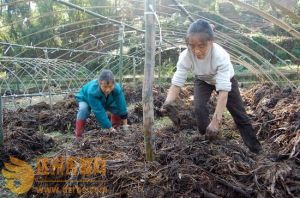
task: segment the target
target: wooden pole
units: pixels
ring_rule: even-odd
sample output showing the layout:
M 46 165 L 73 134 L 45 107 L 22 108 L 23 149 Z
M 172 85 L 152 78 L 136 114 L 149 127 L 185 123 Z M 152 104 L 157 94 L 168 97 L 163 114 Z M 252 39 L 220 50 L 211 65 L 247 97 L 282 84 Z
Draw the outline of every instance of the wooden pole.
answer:
M 161 87 L 162 81 L 161 77 L 162 65 L 162 43 L 159 43 L 158 52 L 159 50 L 158 55 L 158 81 L 159 89 L 159 93 L 161 93 Z M 158 1 L 158 5 L 157 9 L 159 13 L 160 11 L 161 1 L 160 0 Z
M 158 49 L 159 50 L 158 57 L 158 81 L 159 89 L 159 93 L 161 93 L 162 81 L 161 73 L 162 71 L 162 49 L 160 45 Z
M 119 83 L 122 84 L 123 76 L 123 51 L 124 35 L 124 24 L 121 24 L 119 28 L 119 40 L 120 44 L 119 55 Z
M 145 0 L 145 56 L 144 73 L 143 92 L 142 96 L 143 100 L 143 123 L 144 137 L 144 141 L 146 152 L 146 161 L 154 161 L 154 152 L 155 148 L 154 143 L 154 138 L 153 127 L 154 121 L 153 98 L 153 94 L 152 90 L 154 75 L 155 53 L 155 17 L 154 13 L 155 5 L 155 0 Z
M 48 92 L 50 104 L 50 110 L 52 113 L 52 102 L 51 87 L 51 79 L 50 70 L 49 66 L 50 68 L 48 57 L 48 51 L 46 50 L 44 50 L 45 58 L 47 61 L 47 78 L 48 88 Z
M 133 56 L 132 61 L 133 59 L 133 75 L 134 87 L 134 91 L 138 90 L 137 89 L 136 76 L 136 60 Z

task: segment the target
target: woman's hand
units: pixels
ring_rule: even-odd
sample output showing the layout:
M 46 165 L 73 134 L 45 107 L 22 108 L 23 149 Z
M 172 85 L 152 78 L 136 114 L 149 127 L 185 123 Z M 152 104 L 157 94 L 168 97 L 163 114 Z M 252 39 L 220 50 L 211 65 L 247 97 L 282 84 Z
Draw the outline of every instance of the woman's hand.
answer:
M 210 140 L 216 139 L 218 135 L 221 122 L 221 119 L 217 118 L 217 116 L 213 116 L 213 118 L 206 130 L 206 138 Z
M 126 125 L 122 125 L 121 128 L 122 130 L 127 131 L 129 130 L 129 125 L 127 123 Z
M 166 108 L 165 108 L 168 103 L 165 102 L 161 107 L 159 110 L 159 112 L 162 113 L 160 114 L 164 116 L 167 112 Z
M 116 129 L 112 127 L 110 129 L 109 127 L 109 132 L 114 133 L 116 132 Z

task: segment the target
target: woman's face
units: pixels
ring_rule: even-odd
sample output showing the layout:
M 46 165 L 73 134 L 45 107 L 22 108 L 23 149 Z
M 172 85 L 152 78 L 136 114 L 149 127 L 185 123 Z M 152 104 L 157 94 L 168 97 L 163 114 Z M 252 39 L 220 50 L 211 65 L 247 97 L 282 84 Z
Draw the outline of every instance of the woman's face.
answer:
M 109 81 L 109 83 L 108 83 L 105 81 L 99 81 L 99 84 L 102 91 L 106 96 L 111 93 L 111 92 L 114 88 L 114 83 L 113 81 Z
M 192 33 L 194 34 L 190 34 L 187 38 L 186 41 L 188 49 L 199 59 L 204 59 L 207 55 L 212 46 L 212 40 L 208 40 L 207 37 L 209 36 L 205 33 Z

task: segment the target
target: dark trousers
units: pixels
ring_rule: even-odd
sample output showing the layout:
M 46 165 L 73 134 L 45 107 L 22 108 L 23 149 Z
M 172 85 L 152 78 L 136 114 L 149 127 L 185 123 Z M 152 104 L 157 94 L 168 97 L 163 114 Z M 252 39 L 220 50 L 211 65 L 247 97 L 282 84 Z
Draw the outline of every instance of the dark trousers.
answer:
M 251 124 L 250 119 L 245 110 L 241 96 L 238 88 L 238 84 L 234 77 L 231 80 L 232 86 L 231 90 L 228 94 L 228 98 L 226 107 L 232 116 L 237 127 L 246 146 L 252 151 L 256 151 L 261 149 L 261 146 L 258 140 L 257 140 L 255 132 Z M 194 89 L 194 102 L 196 118 L 197 122 L 197 126 L 200 133 L 205 134 L 206 129 L 210 122 L 209 117 L 208 102 L 211 96 L 212 91 L 215 90 L 215 86 L 209 84 L 202 80 L 196 79 Z

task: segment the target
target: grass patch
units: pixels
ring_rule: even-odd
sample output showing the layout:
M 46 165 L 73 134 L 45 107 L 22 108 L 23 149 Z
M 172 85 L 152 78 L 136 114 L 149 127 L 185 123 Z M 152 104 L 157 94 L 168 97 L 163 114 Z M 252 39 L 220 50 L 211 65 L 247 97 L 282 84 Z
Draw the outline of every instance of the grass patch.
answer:
M 168 126 L 172 126 L 173 124 L 171 120 L 167 117 L 162 117 L 154 121 L 154 127 L 155 131 L 157 129 L 164 128 Z

